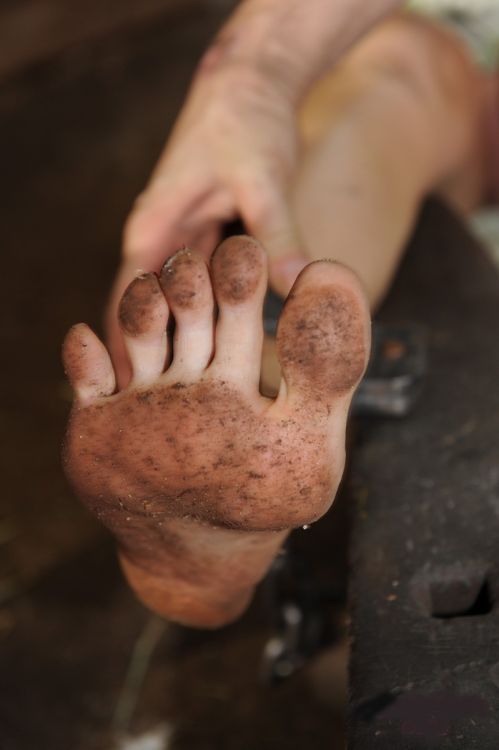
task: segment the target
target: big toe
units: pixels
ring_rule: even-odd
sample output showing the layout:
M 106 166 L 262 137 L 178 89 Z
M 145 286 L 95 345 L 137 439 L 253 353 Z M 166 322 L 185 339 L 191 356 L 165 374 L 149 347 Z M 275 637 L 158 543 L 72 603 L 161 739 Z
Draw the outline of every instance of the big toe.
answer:
M 279 321 L 276 337 L 277 354 L 282 370 L 282 381 L 278 401 L 290 404 L 299 403 L 317 407 L 329 414 L 332 406 L 337 405 L 344 410 L 348 408 L 354 392 L 366 368 L 370 349 L 370 316 L 367 298 L 356 275 L 343 265 L 329 261 L 318 261 L 307 266 L 297 279 L 289 294 Z

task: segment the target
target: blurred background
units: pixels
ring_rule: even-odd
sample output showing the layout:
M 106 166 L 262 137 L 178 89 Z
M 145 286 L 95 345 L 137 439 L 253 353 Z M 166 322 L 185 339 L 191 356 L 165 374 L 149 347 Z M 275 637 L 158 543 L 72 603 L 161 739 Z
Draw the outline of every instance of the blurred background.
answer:
M 195 64 L 235 2 L 220 0 L 0 0 L 0 137 L 1 358 L 0 627 L 0 747 L 4 750 L 184 750 L 342 747 L 346 692 L 346 649 L 342 595 L 346 569 L 344 500 L 338 501 L 324 524 L 301 534 L 298 544 L 340 594 L 332 614 L 336 643 L 279 686 L 270 688 L 263 679 L 265 646 L 274 633 L 265 591 L 260 592 L 248 614 L 237 624 L 216 633 L 190 631 L 167 625 L 149 614 L 134 598 L 121 579 L 111 538 L 73 498 L 60 469 L 60 448 L 72 396 L 60 363 L 61 341 L 71 325 L 82 320 L 102 334 L 101 317 L 119 256 L 122 226 L 135 197 L 142 190 L 182 102 Z

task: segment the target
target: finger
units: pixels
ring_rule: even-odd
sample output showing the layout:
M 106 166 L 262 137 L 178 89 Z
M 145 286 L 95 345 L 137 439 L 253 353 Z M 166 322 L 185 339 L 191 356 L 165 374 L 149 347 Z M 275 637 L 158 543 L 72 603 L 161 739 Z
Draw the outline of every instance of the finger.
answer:
M 137 200 L 125 224 L 123 239 L 123 257 L 134 262 L 136 266 L 143 266 L 145 270 L 159 272 L 164 262 L 189 240 L 192 233 L 192 217 L 196 214 L 198 207 L 204 203 L 213 189 L 208 178 L 192 173 L 175 182 L 172 177 L 164 178 L 160 175 L 155 177 L 153 182 Z
M 204 259 L 208 262 L 212 255 L 216 247 L 220 244 L 222 235 L 222 224 L 218 222 L 211 222 L 202 226 L 202 228 L 197 234 L 193 235 L 193 239 L 189 241 L 188 246 L 193 248 L 204 257 Z
M 106 341 L 116 375 L 117 386 L 120 390 L 126 387 L 130 381 L 132 373 L 130 362 L 127 356 L 118 320 L 118 309 L 119 303 L 125 290 L 134 277 L 136 269 L 134 263 L 129 261 L 125 260 L 122 265 L 117 275 L 112 288 L 105 313 L 104 322 Z
M 285 297 L 302 269 L 310 262 L 302 246 L 298 231 L 290 211 L 289 204 L 277 185 L 266 182 L 248 183 L 238 191 L 238 200 L 242 217 L 248 232 L 261 241 L 267 251 L 269 258 L 269 278 L 271 285 L 275 291 Z

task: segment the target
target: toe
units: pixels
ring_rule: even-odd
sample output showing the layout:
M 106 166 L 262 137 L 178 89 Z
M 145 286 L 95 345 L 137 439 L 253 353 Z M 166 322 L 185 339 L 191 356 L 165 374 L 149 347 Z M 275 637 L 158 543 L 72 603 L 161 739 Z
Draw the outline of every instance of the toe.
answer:
M 267 258 L 264 249 L 257 240 L 246 236 L 228 238 L 218 246 L 212 258 L 211 271 L 213 287 L 219 310 L 216 332 L 216 351 L 212 367 L 225 376 L 236 378 L 240 384 L 246 383 L 252 387 L 258 387 L 263 336 L 262 313 L 263 301 L 267 286 Z
M 77 398 L 86 401 L 99 397 L 111 395 L 115 389 L 115 377 L 110 358 L 105 347 L 102 343 L 86 324 L 77 324 L 70 329 L 64 341 L 62 355 L 64 367 Z
M 278 401 L 325 408 L 328 414 L 332 405 L 336 405 L 345 411 L 365 370 L 370 350 L 370 318 L 368 302 L 360 283 L 354 273 L 344 266 L 330 261 L 318 261 L 309 265 L 298 277 L 287 299 L 279 321 L 276 338 L 277 355 L 282 369 L 282 382 Z
M 213 355 L 214 341 L 214 302 L 210 277 L 207 263 L 199 253 L 188 248 L 184 248 L 172 256 L 163 267 L 160 277 L 160 283 L 175 320 L 175 333 L 173 347 L 173 361 L 169 373 L 174 377 L 197 376 L 209 363 Z
M 132 383 L 148 381 L 156 377 L 164 370 L 167 353 L 167 336 L 166 332 L 169 310 L 157 277 L 154 273 L 141 273 L 131 283 L 125 291 L 119 305 L 118 316 L 126 351 L 131 363 L 133 372 Z

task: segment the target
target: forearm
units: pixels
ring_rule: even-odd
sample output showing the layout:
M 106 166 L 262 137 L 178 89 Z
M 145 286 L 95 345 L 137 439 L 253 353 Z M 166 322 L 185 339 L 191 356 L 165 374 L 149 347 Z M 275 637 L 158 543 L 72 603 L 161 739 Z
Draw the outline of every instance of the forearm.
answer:
M 238 7 L 204 57 L 200 67 L 201 74 L 242 64 L 258 71 L 276 89 L 283 92 L 290 102 L 298 103 L 313 82 L 324 72 L 365 32 L 385 15 L 401 5 L 401 0 L 308 0 L 245 0 Z

